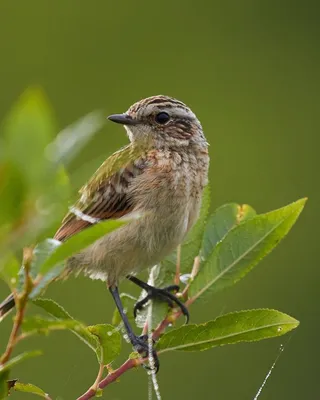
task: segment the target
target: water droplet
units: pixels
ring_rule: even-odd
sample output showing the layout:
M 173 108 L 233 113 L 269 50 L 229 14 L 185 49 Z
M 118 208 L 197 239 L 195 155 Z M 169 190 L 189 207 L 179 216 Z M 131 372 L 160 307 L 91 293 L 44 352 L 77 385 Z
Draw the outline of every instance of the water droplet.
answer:
M 180 280 L 182 283 L 187 284 L 191 278 L 191 274 L 187 273 L 189 274 L 186 274 L 180 275 Z
M 281 332 L 282 331 L 282 327 L 278 327 L 277 330 L 279 332 Z

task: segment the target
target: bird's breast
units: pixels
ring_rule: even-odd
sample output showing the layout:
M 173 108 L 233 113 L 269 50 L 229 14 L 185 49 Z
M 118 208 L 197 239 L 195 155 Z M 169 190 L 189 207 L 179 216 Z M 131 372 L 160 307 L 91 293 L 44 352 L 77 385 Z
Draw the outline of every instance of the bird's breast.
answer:
M 147 216 L 141 223 L 141 230 L 148 232 L 148 236 L 144 239 L 147 247 L 153 252 L 165 253 L 173 249 L 182 242 L 186 234 L 195 222 L 198 216 L 200 207 L 203 188 L 207 182 L 208 158 L 207 152 L 199 156 L 195 154 L 180 154 L 176 152 L 164 152 L 161 154 L 157 154 L 156 162 L 151 163 L 147 171 L 136 179 L 132 186 L 133 201 L 138 209 Z

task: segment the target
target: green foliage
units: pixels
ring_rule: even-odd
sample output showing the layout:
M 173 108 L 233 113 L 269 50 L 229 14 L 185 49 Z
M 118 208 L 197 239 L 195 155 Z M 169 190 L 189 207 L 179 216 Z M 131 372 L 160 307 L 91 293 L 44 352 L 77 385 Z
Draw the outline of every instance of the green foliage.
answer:
M 36 246 L 33 251 L 33 256 L 31 266 L 31 274 L 33 277 L 37 276 L 40 271 L 43 273 L 43 267 L 51 255 L 58 247 L 62 245 L 63 244 L 59 241 L 54 239 L 48 238 L 36 245 Z
M 19 273 L 20 265 L 16 257 L 12 254 L 7 254 L 7 256 L 6 260 L 4 260 L 2 265 L 0 265 L 0 278 L 7 283 L 8 286 L 12 289 L 16 286 L 18 273 Z
M 7 398 L 8 392 L 8 386 L 9 370 L 5 370 L 7 371 L 0 372 L 0 399 L 4 399 Z
M 91 139 L 96 132 L 102 128 L 105 123 L 105 117 L 99 112 L 95 111 L 86 115 L 71 125 L 62 130 L 56 137 L 53 142 L 48 145 L 47 152 L 50 160 L 54 163 L 59 165 L 60 163 L 69 164 L 80 152 Z
M 36 357 L 42 354 L 42 352 L 37 350 L 35 351 L 25 352 L 18 355 L 12 358 L 8 361 L 0 366 L 0 373 L 11 370 L 12 368 L 23 361 L 24 361 L 30 358 Z
M 89 326 L 88 328 L 89 332 L 98 338 L 99 343 L 101 347 L 100 357 L 99 362 L 104 365 L 111 363 L 120 353 L 121 349 L 121 334 L 114 326 L 106 324 L 97 324 L 99 325 Z
M 44 156 L 46 148 L 53 139 L 56 128 L 52 110 L 42 91 L 36 88 L 33 88 L 26 91 L 21 97 L 9 114 L 5 121 L 3 130 L 6 141 L 6 155 L 11 162 L 16 166 L 24 177 L 30 189 L 35 193 L 43 193 L 43 188 L 51 185 L 50 179 L 54 172 L 49 161 Z M 30 143 L 32 143 L 33 150 L 31 155 L 25 150 L 30 148 Z
M 43 390 L 36 386 L 30 383 L 26 384 L 20 382 L 16 382 L 13 387 L 15 391 L 20 392 L 26 393 L 30 393 L 38 396 L 42 398 L 46 399 L 50 398 L 48 396 Z
M 210 185 L 208 184 L 205 188 L 203 194 L 201 208 L 198 220 L 187 235 L 186 239 L 181 246 L 180 265 L 180 269 L 181 273 L 186 273 L 190 271 L 193 265 L 195 257 L 199 255 L 201 250 L 204 233 L 204 227 L 206 224 L 211 199 L 210 196 Z
M 60 305 L 54 301 L 50 299 L 39 298 L 34 300 L 33 299 L 33 303 L 44 310 L 50 315 L 58 320 L 66 321 L 67 320 L 72 321 L 71 326 L 74 320 L 77 324 L 77 326 L 73 326 L 66 328 L 69 329 L 78 337 L 89 347 L 94 351 L 97 352 L 99 348 L 99 343 L 97 339 L 82 323 L 75 321 L 65 309 Z
M 306 199 L 302 199 L 298 201 L 280 209 L 269 213 L 255 216 L 241 223 L 229 231 L 225 236 L 212 250 L 211 254 L 208 253 L 207 260 L 201 268 L 199 272 L 190 285 L 189 292 L 190 297 L 200 297 L 209 289 L 213 292 L 223 289 L 235 283 L 244 276 L 266 255 L 271 251 L 288 232 L 297 219 L 305 204 Z
M 100 369 L 96 384 L 102 375 L 104 365 L 109 365 L 119 356 L 121 349 L 121 319 L 118 311 L 113 312 L 112 325 L 107 324 L 87 325 L 74 319 L 64 308 L 51 299 L 38 298 L 50 283 L 63 272 L 66 260 L 92 244 L 97 240 L 128 222 L 115 220 L 101 221 L 73 236 L 63 243 L 52 238 L 68 208 L 72 189 L 64 166 L 73 160 L 104 122 L 100 113 L 91 113 L 57 134 L 52 109 L 40 89 L 30 89 L 25 92 L 9 114 L 1 128 L 0 161 L 0 276 L 16 294 L 17 310 L 21 320 L 14 318 L 14 324 L 19 324 L 14 341 L 10 339 L 8 345 L 10 351 L 5 353 L 0 360 L 0 398 L 6 398 L 11 382 L 13 390 L 35 394 L 43 398 L 49 398 L 44 391 L 33 385 L 8 380 L 12 368 L 28 358 L 39 355 L 39 351 L 27 352 L 10 358 L 13 348 L 20 340 L 33 335 L 47 335 L 56 330 L 69 330 L 84 342 L 96 354 Z M 210 200 L 210 189 L 208 185 L 204 191 L 199 218 L 177 250 L 158 265 L 151 268 L 148 283 L 154 286 L 163 287 L 183 282 L 185 286 L 181 290 L 180 298 L 188 308 L 199 298 L 231 286 L 243 277 L 284 238 L 296 221 L 305 204 L 305 198 L 277 210 L 258 216 L 251 206 L 232 203 L 220 207 L 209 216 Z M 188 351 L 199 351 L 222 345 L 248 341 L 256 341 L 282 335 L 298 326 L 299 322 L 293 318 L 276 310 L 258 309 L 226 314 L 204 324 L 184 326 L 163 334 L 156 346 L 159 353 L 175 350 Z M 125 163 L 141 154 L 146 149 L 127 146 L 123 152 L 114 154 L 94 175 L 92 180 L 82 188 L 82 193 L 90 192 L 93 196 L 100 181 L 118 170 Z M 180 314 L 169 309 L 168 304 L 155 300 L 152 307 L 151 328 L 156 328 L 160 322 L 174 322 Z M 23 318 L 25 305 L 30 300 L 50 316 L 45 317 L 36 315 Z M 132 309 L 136 299 L 127 294 L 120 294 L 129 319 L 133 322 Z M 146 333 L 148 306 L 138 314 L 135 322 Z M 18 260 L 17 255 L 25 248 L 23 260 Z M 94 389 L 97 396 L 101 394 L 95 383 Z M 146 294 L 142 291 L 140 299 Z
M 23 212 L 23 205 L 25 200 L 26 192 L 26 185 L 21 171 L 17 168 L 13 162 L 7 161 L 3 161 L 0 165 L 0 196 L 1 202 L 0 221 L 0 225 L 11 224 L 22 216 Z M 16 201 L 12 202 L 13 197 Z
M 51 330 L 64 329 L 69 329 L 78 337 L 90 348 L 95 352 L 100 363 L 107 364 L 114 360 L 120 353 L 121 349 L 121 336 L 119 332 L 114 326 L 106 324 L 101 324 L 90 326 L 86 326 L 73 318 L 61 305 L 50 299 L 39 298 L 34 300 L 33 303 L 44 310 L 57 320 L 48 320 L 37 317 L 26 321 L 26 325 L 23 325 L 23 329 L 28 333 L 47 333 Z
M 276 310 L 262 309 L 251 310 L 229 313 L 201 325 L 187 325 L 171 331 L 163 335 L 157 345 L 157 350 L 161 352 L 177 350 L 184 351 L 199 351 L 206 350 L 213 347 L 242 342 L 256 341 L 282 335 L 297 327 L 300 323 L 293 318 Z
M 222 240 L 229 231 L 237 225 L 244 221 L 249 219 L 255 216 L 256 214 L 255 210 L 251 207 L 247 205 L 239 205 L 235 203 L 229 203 L 218 208 L 209 218 L 204 231 L 203 237 L 203 241 L 202 245 L 201 254 L 202 259 L 207 259 L 211 252 L 214 247 Z
M 34 317 L 27 318 L 23 321 L 22 326 L 22 331 L 26 334 L 30 335 L 37 334 L 42 334 L 47 335 L 50 331 L 59 330 L 63 330 L 68 329 L 76 331 L 81 330 L 82 328 L 81 324 L 77 321 L 70 319 L 46 319 L 42 317 L 38 316 L 32 316 Z

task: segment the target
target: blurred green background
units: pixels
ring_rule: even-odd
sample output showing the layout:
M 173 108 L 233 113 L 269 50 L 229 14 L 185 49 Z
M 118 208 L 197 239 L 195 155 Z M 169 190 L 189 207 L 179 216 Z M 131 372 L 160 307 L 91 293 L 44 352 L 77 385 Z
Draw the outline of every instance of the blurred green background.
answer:
M 293 334 L 274 340 L 219 348 L 201 353 L 170 353 L 162 357 L 158 378 L 163 399 L 253 399 L 265 376 L 284 343 L 285 349 L 259 399 L 306 399 L 319 397 L 317 352 L 318 346 L 319 310 L 318 226 L 320 191 L 318 182 L 320 58 L 319 44 L 320 34 L 319 14 L 320 6 L 318 1 L 188 0 L 152 2 L 148 1 L 68 0 L 0 0 L 0 116 L 1 120 L 21 92 L 30 84 L 39 84 L 45 89 L 53 105 L 61 128 L 94 109 L 102 108 L 106 114 L 125 111 L 132 103 L 144 97 L 160 93 L 177 97 L 191 106 L 201 121 L 210 144 L 211 164 L 210 178 L 213 187 L 212 208 L 231 201 L 251 204 L 259 212 L 266 212 L 308 195 L 309 201 L 297 224 L 284 242 L 238 285 L 192 308 L 192 322 L 200 322 L 213 318 L 222 312 L 259 307 L 275 308 L 288 313 L 301 321 L 301 325 Z M 44 349 L 45 357 L 28 361 L 15 369 L 15 375 L 25 382 L 31 381 L 46 390 L 53 398 L 74 399 L 92 383 L 97 372 L 96 357 L 69 332 L 57 332 L 46 338 L 31 339 L 19 348 L 37 346 Z M 47 294 L 64 305 L 71 314 L 87 323 L 109 322 L 114 308 L 104 284 L 81 277 L 51 285 Z M 104 158 L 126 143 L 127 139 L 122 128 L 108 123 L 71 166 L 74 187 L 79 188 Z M 127 374 L 105 391 L 103 398 L 115 400 L 134 398 L 148 399 L 148 386 L 146 372 L 142 369 Z M 5 344 L 11 323 L 10 317 L 1 324 L 0 347 Z M 15 393 L 11 399 L 29 399 L 28 395 Z M 1 283 L 0 299 L 8 293 L 6 287 Z M 122 289 L 137 293 L 131 285 L 124 284 Z

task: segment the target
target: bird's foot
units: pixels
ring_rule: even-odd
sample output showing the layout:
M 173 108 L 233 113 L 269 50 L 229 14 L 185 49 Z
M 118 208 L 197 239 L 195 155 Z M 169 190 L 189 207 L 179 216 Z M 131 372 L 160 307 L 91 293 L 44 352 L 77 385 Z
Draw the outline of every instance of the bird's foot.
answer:
M 171 292 L 175 293 L 179 291 L 179 286 L 175 285 L 171 285 L 164 288 L 157 288 L 150 285 L 144 283 L 143 288 L 148 294 L 141 300 L 136 303 L 134 307 L 134 316 L 136 317 L 138 311 L 142 310 L 149 300 L 156 299 L 163 301 L 168 303 L 169 307 L 173 308 L 175 305 L 179 307 L 181 311 L 184 315 L 186 319 L 187 324 L 189 320 L 189 314 L 188 310 L 184 304 L 179 300 L 180 299 Z
M 131 339 L 131 342 L 136 351 L 144 358 L 148 358 L 149 362 L 149 366 L 148 367 L 146 366 L 147 369 L 154 370 L 156 374 L 159 370 L 160 365 L 156 350 L 153 347 L 154 343 L 155 343 L 153 339 L 152 341 L 152 345 L 151 347 L 148 339 L 148 335 L 144 335 L 138 336 L 134 335 Z

